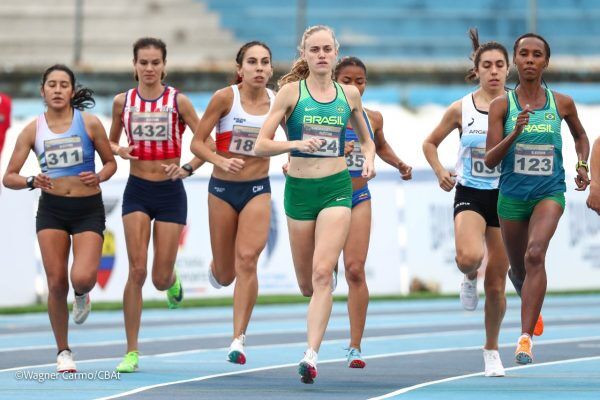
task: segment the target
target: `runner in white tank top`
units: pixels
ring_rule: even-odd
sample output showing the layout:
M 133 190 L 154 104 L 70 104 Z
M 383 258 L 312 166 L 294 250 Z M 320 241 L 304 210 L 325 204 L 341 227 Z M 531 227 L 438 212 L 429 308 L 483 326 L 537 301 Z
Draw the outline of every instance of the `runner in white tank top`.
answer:
M 231 363 L 246 364 L 245 335 L 258 292 L 257 271 L 258 258 L 265 246 L 269 236 L 271 203 L 269 176 L 269 158 L 255 157 L 254 146 L 259 131 L 272 105 L 274 94 L 266 86 L 273 73 L 271 62 L 271 52 L 267 45 L 261 42 L 253 41 L 242 46 L 236 55 L 237 75 L 235 84 L 219 90 L 213 96 L 196 130 L 192 144 L 192 151 L 196 156 L 213 164 L 214 168 L 209 184 L 209 220 L 213 260 L 208 271 L 208 279 L 214 288 L 230 285 L 235 280 L 233 320 L 233 339 L 227 358 Z M 216 126 L 216 153 L 205 143 Z

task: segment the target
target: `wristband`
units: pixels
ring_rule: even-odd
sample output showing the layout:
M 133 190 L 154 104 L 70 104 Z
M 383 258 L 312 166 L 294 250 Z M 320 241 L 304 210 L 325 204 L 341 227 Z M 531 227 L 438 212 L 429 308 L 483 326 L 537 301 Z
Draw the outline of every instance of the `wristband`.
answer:
M 191 176 L 193 175 L 193 167 L 188 163 L 185 164 L 180 167 L 187 172 L 188 172 L 190 177 Z
M 581 167 L 583 167 L 588 173 L 589 171 L 589 167 L 587 161 L 583 160 L 579 160 L 576 165 L 576 171 Z

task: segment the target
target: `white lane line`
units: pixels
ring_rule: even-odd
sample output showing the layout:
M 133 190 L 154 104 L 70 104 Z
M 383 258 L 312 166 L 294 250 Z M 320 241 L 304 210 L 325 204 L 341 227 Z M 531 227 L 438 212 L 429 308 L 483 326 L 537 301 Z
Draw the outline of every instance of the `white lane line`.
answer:
M 297 363 L 288 363 L 251 369 L 197 377 L 193 378 L 145 386 L 121 393 L 105 397 L 94 399 L 97 400 L 105 400 L 114 399 L 134 394 L 161 387 L 185 383 L 201 381 L 228 376 L 245 374 L 255 372 L 297 366 Z M 481 346 L 470 346 L 466 347 L 453 347 L 410 351 L 382 354 L 362 357 L 365 359 L 379 359 L 393 357 L 447 352 L 477 350 L 481 349 Z M 594 337 L 582 338 L 561 339 L 542 341 L 536 341 L 536 346 L 551 344 L 576 342 L 594 340 L 600 339 L 599 335 Z M 482 372 L 457 377 L 453 377 L 442 380 L 420 384 L 410 387 L 415 389 L 419 387 L 428 386 L 427 383 L 432 384 L 474 376 L 482 375 Z M 555 362 L 540 364 L 535 364 L 527 366 L 507 368 L 507 370 L 511 370 L 537 366 L 540 365 L 549 365 L 561 363 L 565 361 L 553 361 Z M 320 364 L 325 364 L 346 361 L 346 358 L 338 358 L 320 361 Z M 600 357 L 593 357 L 573 359 L 573 362 L 583 360 L 600 358 Z M 505 343 L 498 347 L 513 347 L 515 343 Z M 401 390 L 410 389 L 406 388 Z
M 377 397 L 373 397 L 367 400 L 379 400 L 388 399 L 418 389 L 434 385 L 478 376 L 482 376 L 485 372 L 478 372 L 480 373 L 475 373 L 451 377 L 434 381 L 426 382 L 408 387 Z M 586 357 L 561 360 L 549 362 L 507 368 L 504 370 L 509 371 L 530 368 L 542 367 L 556 365 L 580 362 L 594 360 L 600 360 L 600 356 L 595 356 L 591 357 Z

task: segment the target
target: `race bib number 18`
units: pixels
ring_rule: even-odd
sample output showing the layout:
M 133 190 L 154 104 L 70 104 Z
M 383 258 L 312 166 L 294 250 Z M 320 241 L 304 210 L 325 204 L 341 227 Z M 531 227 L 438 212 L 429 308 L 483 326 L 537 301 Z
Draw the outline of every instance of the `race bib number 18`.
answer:
M 515 147 L 514 172 L 520 174 L 538 176 L 551 176 L 553 171 L 554 151 L 554 145 L 541 145 L 517 143 Z
M 307 140 L 311 138 L 316 138 L 322 141 L 322 146 L 314 154 L 321 156 L 332 157 L 339 157 L 340 141 L 340 136 L 342 127 L 322 125 L 312 124 L 303 124 L 302 140 Z M 304 153 L 308 155 L 312 153 Z
M 131 116 L 130 121 L 131 135 L 134 140 L 155 141 L 164 141 L 168 140 L 169 124 L 169 114 L 165 112 L 134 112 Z
M 491 169 L 486 166 L 484 160 L 485 152 L 485 148 L 477 148 L 473 147 L 471 150 L 471 174 L 473 177 L 492 178 L 498 178 L 501 174 L 501 167 L 500 163 L 496 168 Z
M 83 150 L 81 137 L 77 136 L 73 136 L 71 137 L 44 141 L 44 147 L 46 164 L 49 169 L 53 169 L 70 167 L 84 163 L 83 162 Z
M 254 127 L 250 127 L 238 125 L 233 126 L 231 141 L 229 147 L 229 152 L 234 153 L 252 156 L 255 156 L 254 148 L 257 138 L 259 132 L 259 128 Z

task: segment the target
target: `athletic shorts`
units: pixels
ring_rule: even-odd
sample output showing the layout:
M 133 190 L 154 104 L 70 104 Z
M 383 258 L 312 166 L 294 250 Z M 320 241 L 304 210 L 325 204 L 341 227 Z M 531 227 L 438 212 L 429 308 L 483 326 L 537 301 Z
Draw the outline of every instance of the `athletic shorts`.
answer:
M 130 175 L 126 185 L 123 197 L 122 214 L 124 216 L 133 212 L 142 212 L 148 215 L 152 219 L 163 222 L 170 222 L 185 225 L 187 220 L 187 198 L 183 183 L 180 179 L 174 181 L 170 180 L 160 181 L 151 181 Z
M 498 198 L 498 211 L 499 217 L 506 220 L 523 221 L 529 220 L 537 204 L 544 200 L 550 200 L 554 201 L 564 209 L 566 204 L 565 196 L 562 192 L 560 193 L 553 194 L 534 200 L 530 200 L 528 201 L 516 199 L 504 196 L 501 193 Z
M 229 204 L 236 212 L 240 213 L 249 201 L 260 194 L 271 193 L 270 182 L 269 177 L 262 178 L 257 180 L 247 181 L 230 181 L 222 180 L 211 176 L 209 183 L 208 192 Z
M 284 207 L 286 215 L 291 218 L 297 220 L 315 220 L 320 212 L 326 208 L 340 206 L 350 208 L 352 207 L 352 192 L 351 179 L 348 170 L 346 169 L 336 174 L 320 178 L 298 178 L 287 175 L 284 194 Z
M 103 233 L 105 229 L 105 211 L 101 193 L 90 196 L 80 197 L 73 197 L 59 196 L 43 192 L 39 198 L 38 209 L 36 219 L 36 232 L 46 229 L 56 229 L 65 231 L 70 235 L 74 235 L 82 232 L 91 231 L 97 233 L 103 237 Z
M 352 208 L 356 207 L 359 204 L 365 201 L 371 200 L 371 195 L 367 184 L 365 186 L 361 188 L 354 191 L 353 190 L 352 199 Z
M 454 218 L 462 211 L 473 211 L 481 215 L 485 221 L 488 227 L 500 227 L 499 222 L 497 208 L 499 191 L 496 189 L 486 190 L 473 188 L 461 185 L 457 185 L 456 187 L 454 203 Z

